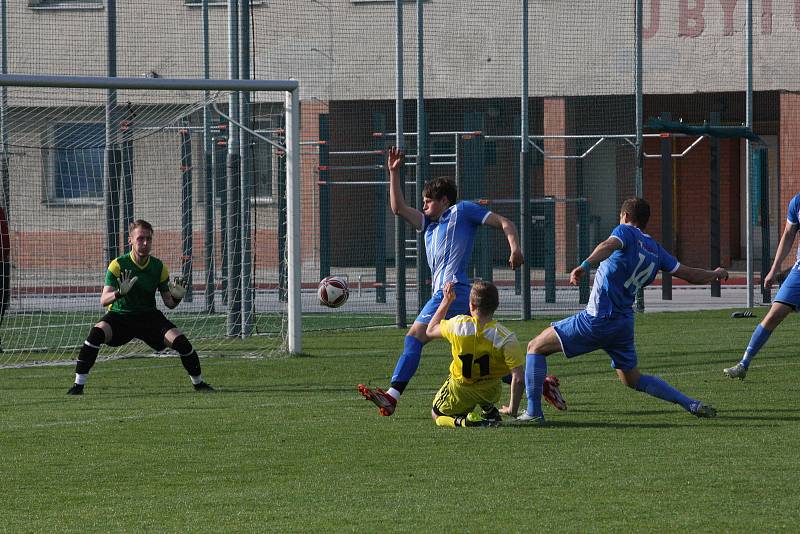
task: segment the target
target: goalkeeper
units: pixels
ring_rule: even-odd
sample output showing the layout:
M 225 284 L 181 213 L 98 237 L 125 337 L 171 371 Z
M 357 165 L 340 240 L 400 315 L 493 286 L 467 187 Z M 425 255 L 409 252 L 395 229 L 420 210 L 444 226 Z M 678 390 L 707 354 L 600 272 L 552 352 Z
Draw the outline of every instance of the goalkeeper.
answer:
M 66 392 L 70 395 L 82 395 L 88 374 L 95 362 L 102 343 L 114 347 L 122 346 L 135 338 L 142 340 L 155 350 L 162 350 L 168 346 L 180 354 L 181 361 L 197 391 L 208 392 L 215 390 L 203 380 L 198 355 L 185 335 L 156 307 L 155 292 L 159 291 L 165 305 L 173 310 L 186 294 L 186 282 L 180 278 L 170 281 L 168 271 L 161 260 L 150 255 L 153 239 L 153 229 L 150 223 L 140 219 L 131 223 L 129 234 L 130 252 L 115 259 L 108 266 L 99 303 L 109 310 L 92 328 L 80 351 L 76 366 L 75 384 Z

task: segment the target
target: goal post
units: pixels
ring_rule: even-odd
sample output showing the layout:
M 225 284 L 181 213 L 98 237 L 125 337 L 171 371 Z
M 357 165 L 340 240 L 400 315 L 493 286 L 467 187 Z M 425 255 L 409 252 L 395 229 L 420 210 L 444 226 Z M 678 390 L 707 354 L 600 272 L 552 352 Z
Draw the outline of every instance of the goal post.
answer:
M 185 185 L 186 174 L 191 172 L 191 157 L 186 158 L 186 135 L 184 129 L 189 122 L 189 117 L 200 111 L 207 111 L 210 101 L 209 92 L 216 92 L 215 99 L 224 100 L 218 95 L 233 92 L 246 92 L 261 95 L 265 92 L 275 93 L 280 92 L 284 93 L 284 98 L 276 100 L 273 96 L 256 99 L 252 106 L 268 104 L 282 116 L 278 122 L 282 122 L 282 127 L 274 130 L 278 133 L 265 134 L 272 137 L 265 139 L 271 145 L 269 161 L 276 162 L 279 158 L 283 160 L 280 164 L 274 162 L 274 168 L 269 169 L 269 180 L 285 180 L 285 185 L 277 191 L 285 191 L 285 243 L 277 247 L 271 242 L 269 248 L 284 252 L 283 270 L 287 271 L 284 275 L 264 275 L 271 278 L 258 284 L 252 283 L 252 287 L 240 287 L 239 295 L 246 294 L 251 296 L 257 293 L 269 294 L 268 298 L 262 295 L 262 301 L 266 298 L 273 299 L 272 293 L 274 293 L 274 302 L 270 300 L 269 313 L 279 315 L 281 323 L 271 334 L 280 338 L 280 351 L 292 354 L 302 352 L 301 325 L 302 307 L 301 303 L 300 216 L 300 171 L 299 133 L 300 125 L 299 100 L 299 82 L 295 80 L 227 80 L 205 79 L 143 78 L 121 78 L 78 76 L 22 75 L 1 74 L 0 79 L 0 87 L 5 95 L 9 88 L 26 91 L 25 98 L 18 98 L 3 99 L 3 141 L 4 159 L 15 159 L 14 152 L 35 152 L 35 149 L 40 149 L 43 155 L 39 158 L 45 161 L 35 164 L 41 167 L 42 175 L 51 170 L 46 168 L 55 166 L 57 171 L 69 168 L 78 157 L 88 159 L 95 157 L 89 152 L 109 149 L 108 136 L 99 136 L 95 144 L 84 142 L 90 148 L 79 156 L 73 155 L 55 163 L 49 160 L 54 158 L 44 156 L 44 152 L 58 150 L 59 146 L 49 146 L 53 138 L 52 132 L 48 136 L 41 131 L 35 132 L 26 132 L 27 138 L 21 139 L 19 135 L 15 135 L 15 130 L 25 130 L 24 118 L 15 123 L 11 111 L 25 106 L 27 113 L 17 113 L 17 117 L 30 117 L 34 112 L 28 111 L 34 108 L 38 122 L 53 122 L 55 116 L 62 122 L 73 126 L 78 125 L 95 124 L 99 126 L 104 122 L 108 125 L 108 115 L 97 109 L 103 107 L 103 99 L 96 96 L 98 92 L 94 91 L 94 97 L 81 101 L 79 97 L 74 98 L 64 97 L 61 101 L 59 94 L 79 94 L 86 90 L 105 90 L 107 95 L 114 95 L 115 98 L 109 98 L 105 101 L 117 103 L 116 91 L 125 91 L 126 95 L 135 94 L 140 97 L 135 104 L 127 103 L 131 117 L 137 114 L 129 109 L 132 108 L 149 120 L 126 120 L 119 121 L 123 124 L 121 129 L 130 128 L 135 132 L 122 134 L 122 139 L 129 141 L 138 135 L 142 138 L 148 138 L 150 144 L 164 145 L 153 140 L 156 133 L 161 134 L 170 130 L 181 130 L 182 140 L 177 155 L 173 154 L 172 148 L 159 146 L 161 152 L 154 154 L 152 150 L 141 150 L 142 155 L 136 154 L 136 166 L 152 165 L 152 170 L 143 171 L 139 169 L 133 170 L 133 161 L 118 161 L 123 156 L 101 157 L 105 172 L 131 173 L 136 173 L 135 179 L 129 176 L 125 179 L 117 179 L 116 186 L 108 176 L 102 179 L 102 185 L 95 185 L 103 190 L 98 193 L 93 209 L 96 211 L 103 196 L 108 204 L 108 190 L 116 187 L 115 196 L 116 202 L 131 202 L 120 212 L 110 211 L 112 217 L 116 217 L 118 225 L 123 212 L 127 220 L 133 210 L 133 193 L 126 190 L 134 181 L 139 184 L 146 183 L 155 188 L 154 182 L 162 181 L 164 169 L 167 165 L 164 160 L 169 160 L 168 165 L 176 168 L 180 167 L 183 177 L 178 180 L 179 185 L 182 179 Z M 12 347 L 6 342 L 6 333 L 0 330 L 3 341 L 3 348 L 6 354 L 17 354 L 17 356 L 0 356 L 0 365 L 14 365 L 30 363 L 36 358 L 22 354 L 40 351 L 64 354 L 62 358 L 55 357 L 54 359 L 71 359 L 72 353 L 79 344 L 75 342 L 75 332 L 67 336 L 61 335 L 52 347 L 48 342 L 42 343 L 42 339 L 48 337 L 29 332 L 31 340 Z M 54 291 L 59 282 L 58 280 L 41 280 L 53 275 L 45 264 L 38 273 L 34 270 L 26 274 L 31 283 L 22 289 L 17 290 L 13 272 L 11 278 L 11 303 L 3 301 L 3 309 L 12 316 L 15 312 L 14 305 L 15 301 L 20 302 L 24 299 L 30 299 L 32 295 L 48 297 L 48 291 Z M 25 192 L 15 192 L 13 185 L 9 194 L 10 198 L 3 198 L 4 205 L 8 206 L 7 213 L 12 240 L 11 256 L 9 264 L 13 269 L 15 264 L 13 240 L 15 231 L 26 235 L 26 228 L 18 226 L 19 215 L 14 210 L 23 203 L 27 203 L 30 217 L 36 217 L 37 205 L 46 207 L 38 209 L 45 210 L 50 203 L 43 193 L 34 194 L 31 198 L 14 198 L 20 194 L 24 196 Z M 86 310 L 97 309 L 94 321 L 99 318 L 101 310 L 97 304 L 98 292 L 92 304 L 83 303 L 75 307 L 83 314 L 79 320 L 74 315 L 62 321 L 66 325 L 59 325 L 58 328 L 84 329 L 88 330 L 92 323 L 79 324 L 87 314 Z M 188 336 L 200 337 L 214 331 L 218 337 L 230 340 L 231 336 L 227 335 L 223 324 L 221 329 L 215 322 L 206 319 L 193 319 L 197 332 L 191 332 L 192 328 L 186 328 Z M 82 288 L 72 287 L 66 288 L 56 296 L 58 304 L 55 308 L 73 313 L 69 303 L 71 295 L 83 293 L 81 297 L 88 303 L 92 298 L 87 289 L 88 285 L 84 284 Z M 176 193 L 171 190 L 167 192 L 167 196 L 174 195 L 172 208 L 176 211 L 185 210 L 181 215 L 185 226 L 187 208 L 189 212 L 189 225 L 192 226 L 192 203 L 191 188 L 188 197 L 189 208 L 185 207 L 187 194 L 178 185 Z M 269 223 L 261 223 L 262 227 L 254 226 L 253 231 L 226 233 L 224 215 L 219 215 L 220 223 L 213 231 L 223 239 L 225 235 L 240 235 L 242 240 L 254 238 L 265 232 L 262 226 Z M 33 328 L 44 330 L 55 327 L 46 324 L 40 319 L 20 319 L 13 327 L 19 332 Z M 178 244 L 168 245 L 178 249 L 179 259 L 173 261 L 181 266 L 169 266 L 171 271 L 178 275 L 185 266 L 185 261 L 192 265 L 191 255 L 184 252 Z M 218 251 L 213 254 L 219 263 L 224 263 L 234 256 L 226 255 L 225 249 L 231 248 L 241 250 L 241 241 L 231 246 L 223 246 L 222 254 Z M 180 305 L 188 309 L 187 314 L 194 313 L 199 317 L 209 309 L 198 304 L 192 305 Z M 87 280 L 98 280 L 106 265 L 98 263 L 94 273 L 84 273 Z M 225 144 L 224 129 L 230 125 L 224 126 L 220 117 L 220 124 L 215 126 L 219 144 Z M 208 183 L 214 183 L 212 199 L 218 195 L 232 196 L 220 190 L 220 184 L 224 181 L 212 180 Z M 161 247 L 153 253 L 161 258 L 160 250 L 165 250 L 168 243 L 159 242 L 159 227 L 154 224 L 156 232 L 155 241 Z M 255 136 L 265 138 L 256 131 L 253 121 L 250 125 L 236 124 L 235 126 L 246 130 Z M 131 159 L 136 151 L 135 144 L 117 152 Z M 210 288 L 211 294 L 218 288 L 213 280 L 222 278 L 218 274 L 206 272 L 206 280 L 211 280 L 214 287 Z M 36 247 L 32 247 L 30 254 L 46 255 L 49 249 L 41 247 L 39 241 Z M 36 97 L 27 98 L 28 94 L 32 94 L 38 90 L 46 92 L 47 98 L 43 97 L 37 102 Z M 171 96 L 165 98 L 164 94 L 173 95 L 181 95 L 185 100 L 179 103 L 170 102 Z M 121 97 L 117 105 L 118 117 L 124 115 L 125 105 Z M 248 355 L 262 352 L 251 343 L 245 351 Z M 80 132 L 73 131 L 68 133 L 74 138 L 85 136 L 88 129 L 84 128 Z M 225 291 L 217 291 L 217 299 L 227 304 Z M 45 303 L 36 304 L 35 313 L 42 314 L 42 309 L 47 307 Z M 237 313 L 237 320 L 254 320 L 249 315 Z M 282 206 L 281 199 L 269 198 L 270 205 Z M 195 299 L 200 300 L 210 293 L 201 291 L 195 293 Z M 16 171 L 23 173 L 28 172 L 32 165 L 21 166 Z M 88 211 L 87 207 L 70 205 L 70 209 Z M 169 199 L 165 199 L 163 212 L 170 209 Z M 196 150 L 207 148 L 204 143 L 196 143 Z M 242 326 L 239 332 L 251 332 L 252 328 Z M 224 343 L 213 344 L 221 351 L 225 350 Z M 254 261 L 252 266 L 245 266 L 255 272 L 258 265 Z M 162 110 L 157 119 L 153 119 L 157 108 Z M 208 128 L 207 121 L 202 121 L 204 133 Z M 271 173 L 277 173 L 279 169 L 282 174 L 275 179 Z M 285 280 L 286 287 L 278 287 L 282 283 L 274 280 Z M 21 239 L 17 241 L 16 246 L 25 247 Z M 105 229 L 97 228 L 97 234 L 105 233 Z M 139 215 L 134 211 L 134 218 L 146 218 Z M 11 173 L 15 172 L 13 163 L 10 163 Z M 250 277 L 241 277 L 240 280 L 250 281 Z M 191 244 L 191 231 L 190 227 L 188 240 Z M 194 94 L 201 92 L 205 95 L 201 97 Z M 20 317 L 28 312 L 23 309 Z M 76 228 L 76 232 L 81 232 L 82 228 Z M 224 287 L 225 281 L 221 280 L 220 284 Z M 104 216 L 109 210 L 102 210 Z M 184 245 L 187 238 L 184 231 Z M 187 140 L 191 144 L 191 134 Z M 123 239 L 120 234 L 118 244 Z M 81 332 L 79 336 L 85 336 L 85 332 Z M 117 351 L 116 356 L 124 355 Z M 78 93 L 68 93 L 74 90 Z M 127 244 L 122 242 L 122 248 Z M 254 202 L 258 199 L 250 198 Z M 19 181 L 24 180 L 18 176 Z M 255 192 L 256 185 L 252 188 Z M 282 105 L 284 109 L 278 109 Z M 134 127 L 133 122 L 138 123 Z M 196 161 L 202 161 L 201 157 Z M 223 214 L 228 210 L 222 210 Z M 202 250 L 201 246 L 196 250 Z M 163 110 L 170 105 L 169 109 Z M 43 182 L 48 180 L 44 177 Z M 8 257 L 3 260 L 9 261 Z M 285 170 L 280 169 L 282 165 Z M 121 227 L 119 233 L 123 232 Z M 14 180 L 12 175 L 12 185 Z M 113 166 L 116 170 L 112 171 Z

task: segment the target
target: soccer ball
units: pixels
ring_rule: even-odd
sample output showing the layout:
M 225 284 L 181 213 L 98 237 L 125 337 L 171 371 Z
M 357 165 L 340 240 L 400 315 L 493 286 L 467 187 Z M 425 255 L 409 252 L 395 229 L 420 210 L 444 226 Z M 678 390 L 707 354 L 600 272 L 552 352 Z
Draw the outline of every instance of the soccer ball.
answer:
M 346 279 L 339 276 L 329 276 L 320 281 L 318 288 L 318 294 L 319 302 L 323 305 L 332 308 L 337 308 L 341 306 L 348 300 L 349 294 L 349 287 Z

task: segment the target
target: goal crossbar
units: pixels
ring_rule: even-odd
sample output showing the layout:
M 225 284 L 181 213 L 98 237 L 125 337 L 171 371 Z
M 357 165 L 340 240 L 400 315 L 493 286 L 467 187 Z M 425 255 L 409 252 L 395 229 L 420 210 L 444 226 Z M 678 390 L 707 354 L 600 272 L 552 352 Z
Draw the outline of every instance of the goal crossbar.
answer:
M 302 351 L 301 336 L 301 313 L 300 206 L 300 136 L 299 82 L 295 80 L 237 80 L 215 79 L 147 78 L 118 77 L 0 74 L 0 88 L 12 87 L 84 88 L 113 90 L 122 89 L 244 91 L 258 91 L 285 92 L 286 132 L 286 156 L 287 262 L 288 272 L 287 335 L 286 344 L 288 352 L 294 354 Z

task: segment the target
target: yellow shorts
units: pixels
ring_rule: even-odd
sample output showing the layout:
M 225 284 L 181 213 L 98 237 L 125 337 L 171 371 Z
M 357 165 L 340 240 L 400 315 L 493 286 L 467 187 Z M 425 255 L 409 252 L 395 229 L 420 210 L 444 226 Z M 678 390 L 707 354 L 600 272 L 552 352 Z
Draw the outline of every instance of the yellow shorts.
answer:
M 494 379 L 476 383 L 462 383 L 454 380 L 449 375 L 433 399 L 433 409 L 440 414 L 454 417 L 468 414 L 477 406 L 486 407 L 494 405 L 499 402 L 502 390 L 500 379 Z

